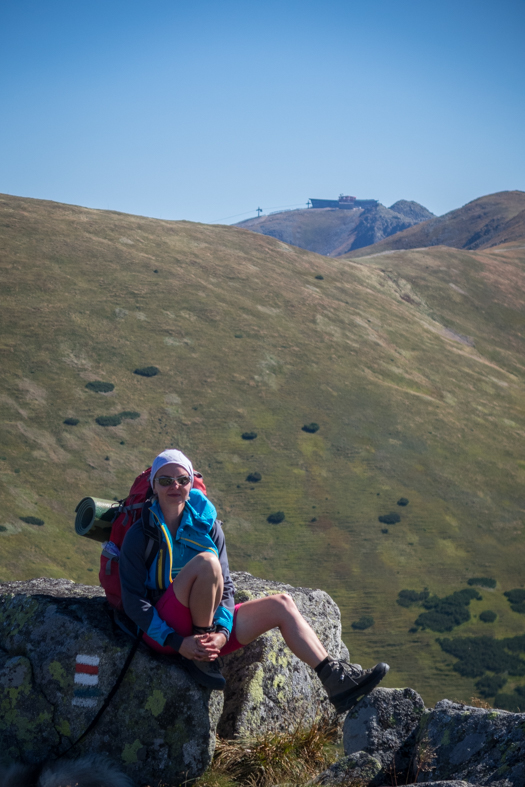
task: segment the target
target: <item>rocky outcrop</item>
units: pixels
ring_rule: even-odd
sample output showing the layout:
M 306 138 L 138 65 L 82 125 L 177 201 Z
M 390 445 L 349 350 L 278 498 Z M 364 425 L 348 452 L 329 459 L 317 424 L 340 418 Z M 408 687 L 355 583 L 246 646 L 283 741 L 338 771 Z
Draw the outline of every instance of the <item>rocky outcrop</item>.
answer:
M 76 585 L 66 580 L 35 580 L 30 582 L 0 585 L 0 754 L 4 760 L 35 763 L 66 751 L 86 729 L 117 679 L 132 644 L 130 639 L 113 626 L 99 588 Z M 137 783 L 167 781 L 174 783 L 200 775 L 210 762 L 214 751 L 215 731 L 222 707 L 222 694 L 202 689 L 182 670 L 165 657 L 154 656 L 143 645 L 135 656 L 118 692 L 92 733 L 70 753 L 73 757 L 95 752 L 107 755 Z
M 378 688 L 371 695 L 360 702 L 356 710 L 349 713 L 344 723 L 343 738 L 345 754 L 356 757 L 359 749 L 381 762 L 382 771 L 370 784 L 417 782 L 429 785 L 459 785 L 465 781 L 469 786 L 520 787 L 525 786 L 525 715 L 467 706 L 443 700 L 430 710 L 424 709 L 421 697 L 411 689 L 402 690 Z
M 418 223 L 428 220 L 435 217 L 433 213 L 423 206 L 415 201 L 400 200 L 389 207 L 389 210 L 406 217 L 415 222 Z
M 343 742 L 345 753 L 351 755 L 360 751 L 366 752 L 379 760 L 385 773 L 395 778 L 409 772 L 414 753 L 417 729 L 425 709 L 424 702 L 418 693 L 411 689 L 390 689 L 378 688 L 370 695 L 362 700 L 356 708 L 347 715 L 343 729 Z
M 294 729 L 300 723 L 307 727 L 318 715 L 335 719 L 333 709 L 314 671 L 293 655 L 285 645 L 279 631 L 275 629 L 260 637 L 248 646 L 225 657 L 223 672 L 227 680 L 224 707 L 218 730 L 222 737 L 231 738 L 237 735 L 249 735 Z M 339 608 L 326 592 L 305 588 L 296 588 L 285 584 L 259 579 L 243 572 L 234 572 L 232 576 L 236 589 L 236 604 L 276 593 L 286 593 L 292 597 L 301 613 L 310 624 L 329 653 L 335 658 L 348 658 L 348 651 L 341 639 L 341 623 Z
M 251 735 L 309 725 L 317 716 L 333 718 L 332 708 L 314 671 L 290 653 L 278 630 L 272 630 L 245 648 L 225 658 L 224 673 L 228 681 L 225 695 L 198 687 L 173 658 L 159 656 L 141 644 L 119 690 L 92 733 L 73 750 L 71 757 L 93 752 L 109 755 L 130 777 L 157 784 L 160 778 L 171 783 L 196 777 L 206 769 L 213 754 L 216 730 L 224 737 Z M 41 579 L 0 585 L 0 745 L 4 760 L 34 763 L 62 753 L 85 731 L 118 677 L 133 642 L 114 625 L 101 588 L 78 585 L 66 580 Z M 339 608 L 325 592 L 257 579 L 243 572 L 232 575 L 237 588 L 236 603 L 276 593 L 289 593 L 332 655 L 349 657 L 342 642 Z
M 461 779 L 482 785 L 499 785 L 507 787 L 523 787 L 525 783 L 525 715 L 496 710 L 476 708 L 443 700 L 422 717 L 418 732 L 417 747 L 426 748 L 432 759 L 432 770 L 419 775 L 418 781 L 423 782 L 440 779 Z

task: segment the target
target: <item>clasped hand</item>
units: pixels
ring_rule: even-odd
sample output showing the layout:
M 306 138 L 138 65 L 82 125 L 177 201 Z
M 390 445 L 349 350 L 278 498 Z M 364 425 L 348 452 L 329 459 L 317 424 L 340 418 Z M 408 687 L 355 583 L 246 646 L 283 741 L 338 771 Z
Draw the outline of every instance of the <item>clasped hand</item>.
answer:
M 213 661 L 218 657 L 221 649 L 226 642 L 226 636 L 221 632 L 194 635 L 184 638 L 179 651 L 181 655 L 189 659 L 200 661 Z

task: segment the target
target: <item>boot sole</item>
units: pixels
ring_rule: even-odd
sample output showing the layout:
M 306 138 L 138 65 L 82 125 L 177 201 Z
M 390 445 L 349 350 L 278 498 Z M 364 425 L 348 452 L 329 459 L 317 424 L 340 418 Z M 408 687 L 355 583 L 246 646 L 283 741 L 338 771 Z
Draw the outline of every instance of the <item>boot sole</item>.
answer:
M 336 712 L 340 714 L 351 710 L 357 703 L 371 692 L 380 682 L 385 677 L 389 670 L 389 665 L 385 663 L 379 663 L 374 668 L 371 674 L 358 686 L 351 688 L 346 691 L 334 696 L 331 701 L 335 708 Z
M 214 677 L 205 673 L 191 660 L 181 656 L 179 658 L 181 665 L 200 686 L 213 690 L 224 691 L 226 685 L 226 681 L 223 676 Z

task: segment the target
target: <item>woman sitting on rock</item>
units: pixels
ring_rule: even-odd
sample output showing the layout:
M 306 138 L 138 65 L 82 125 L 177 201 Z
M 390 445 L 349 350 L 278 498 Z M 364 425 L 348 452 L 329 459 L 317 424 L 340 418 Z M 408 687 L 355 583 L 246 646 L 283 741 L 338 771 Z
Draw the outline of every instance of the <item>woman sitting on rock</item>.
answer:
M 165 450 L 153 462 L 150 478 L 153 497 L 144 504 L 141 519 L 132 526 L 124 539 L 120 559 L 120 574 L 123 604 L 126 613 L 144 633 L 144 639 L 154 650 L 170 654 L 179 653 L 184 665 L 199 684 L 221 691 L 226 684 L 216 659 L 245 646 L 270 629 L 278 627 L 287 645 L 294 654 L 316 671 L 337 711 L 343 713 L 374 688 L 387 673 L 389 665 L 381 663 L 368 670 L 330 658 L 315 633 L 299 612 L 292 598 L 285 594 L 273 595 L 235 605 L 233 584 L 230 576 L 223 532 L 214 506 L 201 491 L 193 488 L 194 473 L 191 461 L 179 450 Z M 147 559 L 155 543 L 158 551 L 152 562 Z

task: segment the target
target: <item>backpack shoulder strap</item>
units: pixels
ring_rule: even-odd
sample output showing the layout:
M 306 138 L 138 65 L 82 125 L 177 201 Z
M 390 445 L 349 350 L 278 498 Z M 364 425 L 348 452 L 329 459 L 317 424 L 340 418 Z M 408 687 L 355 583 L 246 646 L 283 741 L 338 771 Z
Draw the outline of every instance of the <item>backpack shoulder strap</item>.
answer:
M 146 548 L 145 555 L 145 561 L 148 572 L 159 550 L 159 541 L 154 539 L 150 537 Z
M 146 567 L 148 571 L 153 563 L 156 556 L 160 548 L 161 536 L 158 528 L 151 525 L 148 517 L 148 521 L 141 520 L 143 532 L 148 537 L 148 541 L 145 552 L 145 559 Z

